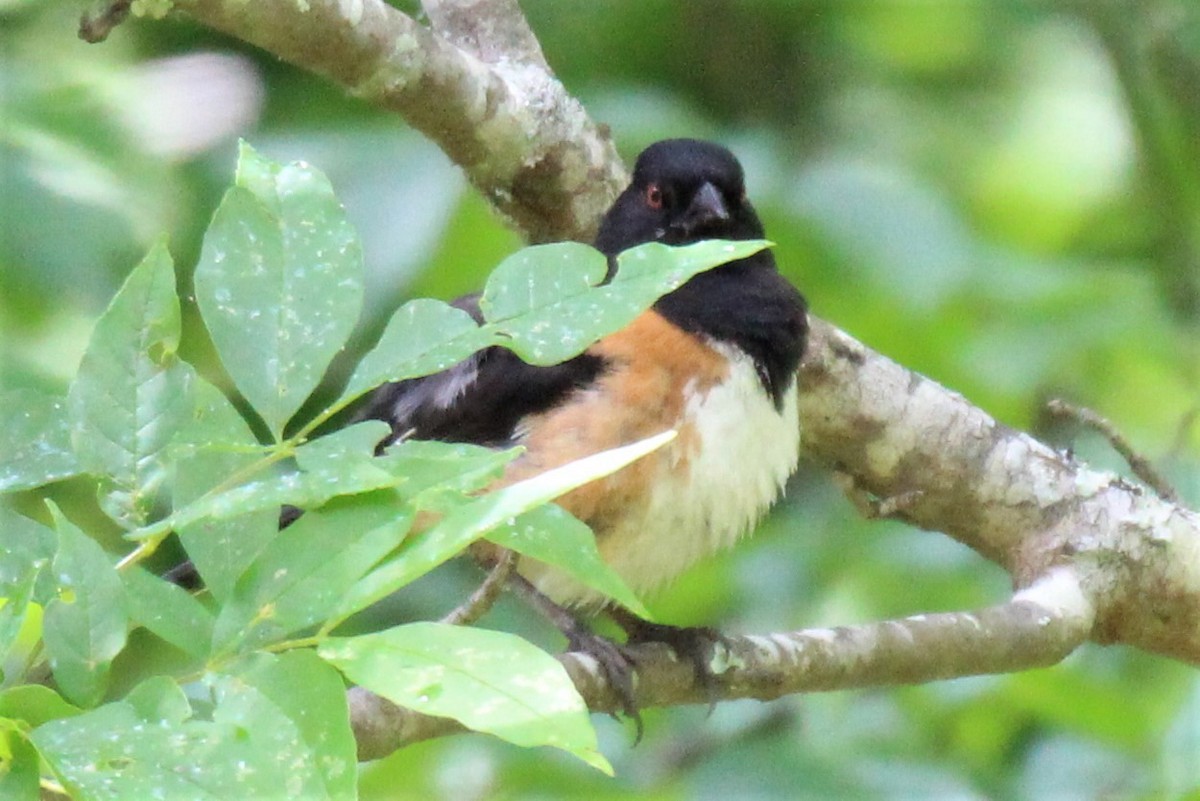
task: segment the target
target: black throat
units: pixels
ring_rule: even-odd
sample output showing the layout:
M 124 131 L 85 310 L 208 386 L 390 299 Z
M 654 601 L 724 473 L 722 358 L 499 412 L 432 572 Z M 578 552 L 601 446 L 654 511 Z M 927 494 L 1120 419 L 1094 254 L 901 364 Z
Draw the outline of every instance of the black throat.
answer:
M 658 301 L 654 308 L 671 322 L 684 330 L 735 346 L 754 361 L 760 381 L 778 408 L 782 408 L 783 398 L 793 380 L 805 347 L 807 331 L 806 303 L 800 293 L 777 272 L 771 252 L 764 251 L 747 258 L 698 274 L 681 287 Z

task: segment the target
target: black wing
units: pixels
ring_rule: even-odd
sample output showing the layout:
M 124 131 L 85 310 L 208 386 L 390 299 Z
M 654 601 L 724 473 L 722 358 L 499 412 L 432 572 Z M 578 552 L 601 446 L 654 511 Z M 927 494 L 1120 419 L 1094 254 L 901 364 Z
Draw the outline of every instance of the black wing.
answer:
M 507 349 L 495 346 L 481 351 L 450 369 L 434 375 L 387 384 L 374 391 L 358 415 L 358 419 L 380 419 L 391 425 L 392 433 L 384 445 L 406 438 L 472 443 L 500 447 L 512 444 L 519 422 L 525 417 L 552 407 L 576 389 L 591 383 L 604 368 L 604 359 L 595 355 L 583 354 L 560 364 L 546 367 L 529 365 Z M 452 305 L 467 311 L 478 321 L 482 321 L 476 294 L 456 299 Z

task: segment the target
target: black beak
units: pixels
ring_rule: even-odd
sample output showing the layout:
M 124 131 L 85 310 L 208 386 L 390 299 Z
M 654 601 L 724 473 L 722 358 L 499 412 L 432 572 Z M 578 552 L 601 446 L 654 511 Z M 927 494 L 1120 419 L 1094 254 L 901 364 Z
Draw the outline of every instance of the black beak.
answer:
M 689 236 L 703 230 L 710 229 L 730 220 L 730 215 L 720 192 L 711 182 L 705 182 L 695 193 L 690 204 L 676 225 L 685 235 Z

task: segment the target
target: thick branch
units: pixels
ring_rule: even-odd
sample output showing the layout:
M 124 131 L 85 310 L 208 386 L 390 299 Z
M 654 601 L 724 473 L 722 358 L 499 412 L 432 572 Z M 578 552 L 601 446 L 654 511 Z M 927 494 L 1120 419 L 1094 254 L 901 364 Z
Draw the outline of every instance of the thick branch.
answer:
M 728 638 L 716 651 L 710 666 L 714 679 L 712 687 L 698 682 L 691 662 L 677 660 L 667 647 L 652 643 L 631 648 L 638 666 L 635 699 L 640 708 L 751 698 L 769 700 L 793 693 L 915 683 L 947 678 L 1023 670 L 1057 663 L 1088 638 L 1093 622 L 1093 610 L 1071 570 L 1060 569 L 1004 604 L 970 612 L 923 615 L 872 624 Z M 454 721 L 426 716 L 394 705 L 362 689 L 351 690 L 351 710 L 361 759 L 377 758 L 412 742 L 463 730 Z M 570 652 L 559 657 L 591 711 L 617 713 L 623 706 L 592 656 Z
M 431 20 L 459 43 L 472 43 L 469 53 L 380 0 L 358 0 L 352 4 L 335 0 L 176 0 L 175 7 L 202 23 L 256 45 L 285 60 L 336 81 L 352 93 L 400 114 L 413 126 L 439 145 L 465 172 L 472 183 L 515 228 L 533 242 L 567 239 L 591 241 L 599 218 L 626 181 L 627 174 L 608 137 L 548 70 L 514 2 L 473 4 L 484 15 L 470 28 L 471 9 L 444 2 L 428 4 Z M 504 38 L 485 46 L 478 37 L 497 32 Z
M 924 528 L 945 532 L 1006 568 L 1018 586 L 1027 586 L 1059 565 L 1071 565 L 1079 574 L 1084 592 L 1098 607 L 1096 638 L 1102 642 L 1121 642 L 1200 664 L 1200 517 L 1114 475 L 1096 472 L 1022 433 L 1002 425 L 962 397 L 880 355 L 829 324 L 813 318 L 810 351 L 801 370 L 801 412 L 806 450 L 819 461 L 851 475 L 860 487 L 883 499 L 905 495 L 904 517 Z
M 534 67 L 549 73 L 551 70 L 542 53 L 540 44 L 525 20 L 515 0 L 423 0 L 422 5 L 434 29 L 461 50 L 491 64 L 515 63 Z

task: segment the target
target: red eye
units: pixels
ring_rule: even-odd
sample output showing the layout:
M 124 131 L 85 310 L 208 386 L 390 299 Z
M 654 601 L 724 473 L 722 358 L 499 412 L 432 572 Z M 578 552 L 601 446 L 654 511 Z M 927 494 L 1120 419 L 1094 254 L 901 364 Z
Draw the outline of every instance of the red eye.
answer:
M 647 186 L 645 193 L 645 200 L 647 205 L 653 209 L 660 209 L 663 204 L 663 193 L 658 185 L 653 183 Z

